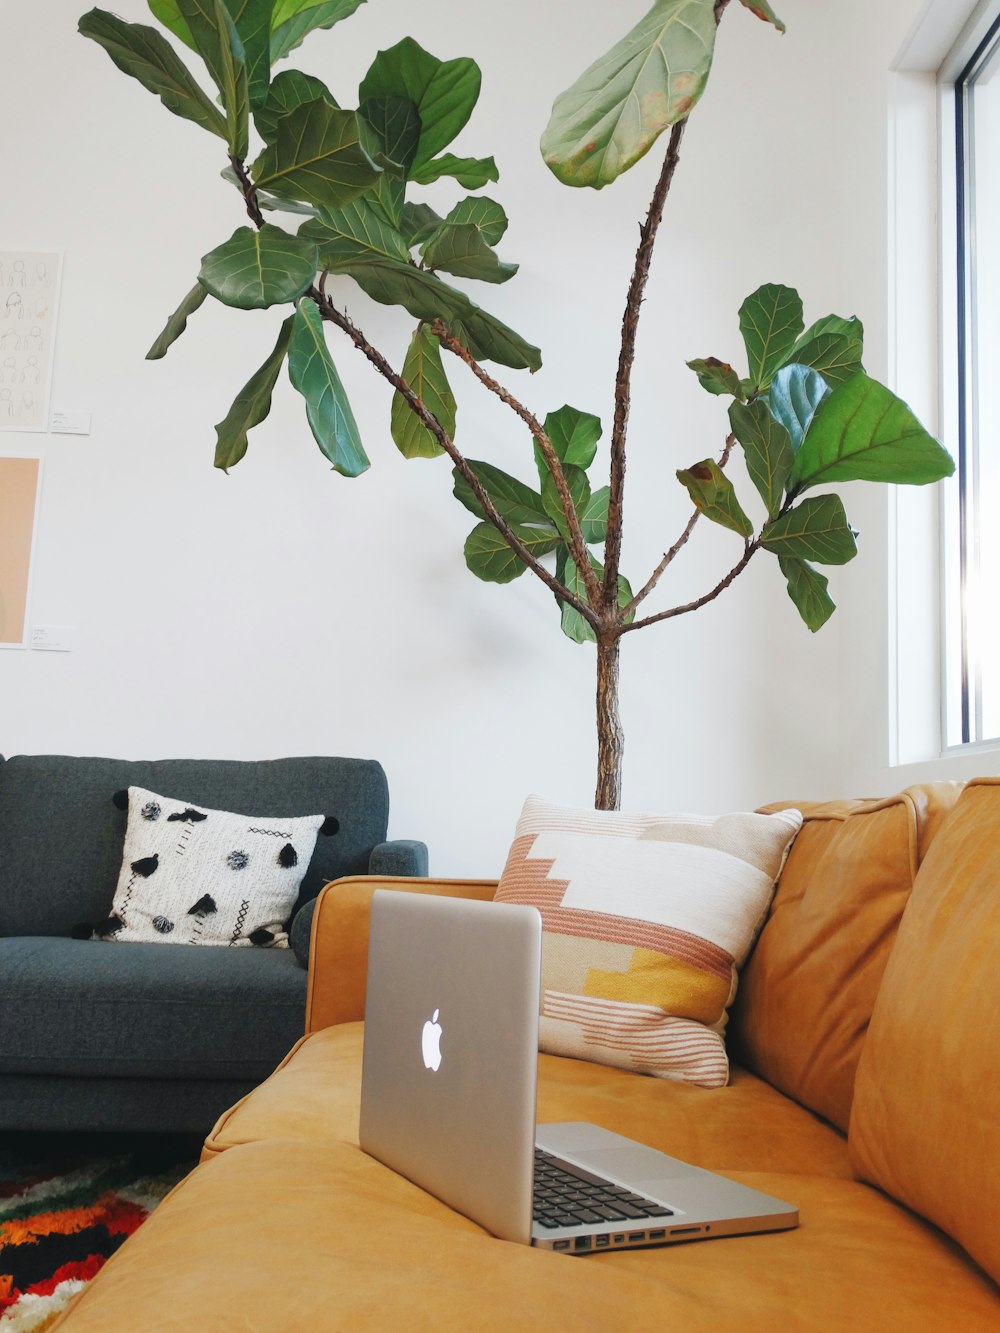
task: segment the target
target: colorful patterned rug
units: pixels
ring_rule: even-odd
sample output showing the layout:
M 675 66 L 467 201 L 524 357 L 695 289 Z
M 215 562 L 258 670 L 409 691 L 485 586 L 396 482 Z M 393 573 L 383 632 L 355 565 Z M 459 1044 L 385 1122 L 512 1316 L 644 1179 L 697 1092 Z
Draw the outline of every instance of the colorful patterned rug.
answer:
M 200 1143 L 189 1136 L 52 1135 L 6 1134 L 0 1147 L 0 1333 L 42 1333 L 119 1246 L 137 1229 L 168 1191 L 196 1164 Z

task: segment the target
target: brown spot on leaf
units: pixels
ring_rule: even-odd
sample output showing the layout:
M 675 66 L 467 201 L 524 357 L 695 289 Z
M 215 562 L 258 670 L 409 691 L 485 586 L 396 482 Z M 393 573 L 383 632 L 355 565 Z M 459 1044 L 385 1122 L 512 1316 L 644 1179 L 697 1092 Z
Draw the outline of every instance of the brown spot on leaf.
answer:
M 704 463 L 700 463 L 690 468 L 690 473 L 697 481 L 708 482 L 712 480 L 712 473 L 710 468 Z

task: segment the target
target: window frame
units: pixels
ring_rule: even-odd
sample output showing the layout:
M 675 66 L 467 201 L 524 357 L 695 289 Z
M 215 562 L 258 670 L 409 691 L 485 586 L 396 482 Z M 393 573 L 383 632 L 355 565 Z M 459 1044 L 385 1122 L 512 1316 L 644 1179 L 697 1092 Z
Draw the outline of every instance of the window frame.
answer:
M 979 445 L 976 408 L 976 303 L 975 274 L 976 222 L 974 172 L 973 97 L 978 77 L 994 60 L 1000 60 L 1000 0 L 978 9 L 978 25 L 961 39 L 942 68 L 942 87 L 951 89 L 953 125 L 953 148 L 948 160 L 953 198 L 954 228 L 955 386 L 954 415 L 957 481 L 957 511 L 953 518 L 958 563 L 957 590 L 948 590 L 958 603 L 952 618 L 957 624 L 958 650 L 946 643 L 945 689 L 949 697 L 943 703 L 943 738 L 945 751 L 958 751 L 975 745 L 994 746 L 1000 741 L 1000 735 L 985 734 L 983 720 L 983 681 L 980 655 L 973 651 L 975 629 L 970 608 L 970 585 L 979 575 Z M 952 716 L 957 706 L 957 735 L 952 739 L 956 726 Z M 946 176 L 942 171 L 944 193 L 947 198 Z

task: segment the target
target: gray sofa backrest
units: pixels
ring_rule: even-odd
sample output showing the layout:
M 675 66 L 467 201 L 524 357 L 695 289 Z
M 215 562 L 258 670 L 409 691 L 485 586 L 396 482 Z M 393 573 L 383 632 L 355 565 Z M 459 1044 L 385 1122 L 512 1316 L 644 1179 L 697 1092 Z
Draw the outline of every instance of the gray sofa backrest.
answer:
M 328 757 L 292 758 L 256 761 L 178 760 L 138 761 L 57 756 L 18 756 L 0 761 L 0 936 L 66 935 L 81 922 L 97 923 L 109 915 L 121 863 L 127 815 L 112 802 L 115 792 L 133 785 L 204 807 L 257 816 L 333 815 L 340 823 L 333 836 L 320 836 L 301 889 L 300 903 L 314 896 L 328 879 L 367 872 L 371 849 L 385 840 L 388 820 L 388 792 L 384 770 L 374 761 Z

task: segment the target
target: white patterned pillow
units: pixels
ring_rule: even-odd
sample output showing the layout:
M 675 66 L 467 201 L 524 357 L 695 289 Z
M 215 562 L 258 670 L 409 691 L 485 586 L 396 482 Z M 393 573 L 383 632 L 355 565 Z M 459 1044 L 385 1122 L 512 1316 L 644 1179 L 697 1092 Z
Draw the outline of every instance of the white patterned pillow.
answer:
M 724 1034 L 728 1008 L 736 993 L 737 974 L 764 920 L 785 855 L 803 820 L 797 809 L 769 815 L 738 813 L 716 817 L 659 815 L 570 809 L 530 796 L 525 804 L 495 899 L 537 906 L 543 919 L 541 1049 L 709 1087 L 723 1086 L 729 1079 Z
M 96 929 L 107 940 L 288 948 L 286 928 L 325 816 L 321 815 L 278 819 L 239 815 L 200 807 L 130 786 L 123 862 L 109 920 Z

